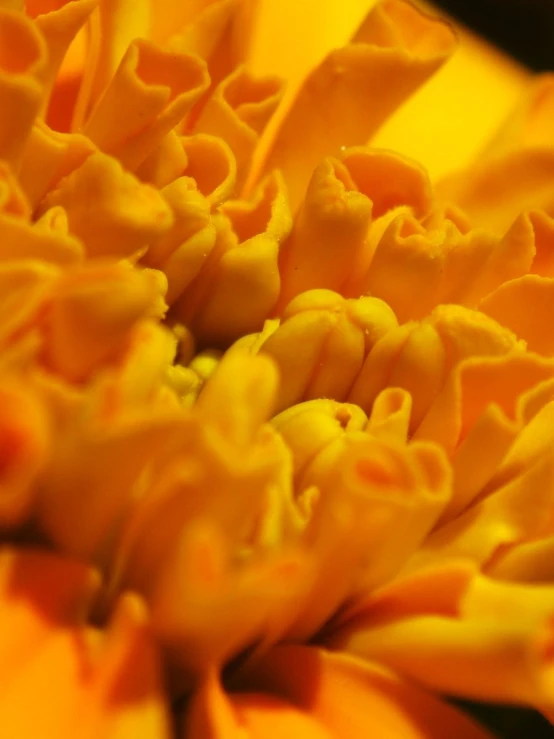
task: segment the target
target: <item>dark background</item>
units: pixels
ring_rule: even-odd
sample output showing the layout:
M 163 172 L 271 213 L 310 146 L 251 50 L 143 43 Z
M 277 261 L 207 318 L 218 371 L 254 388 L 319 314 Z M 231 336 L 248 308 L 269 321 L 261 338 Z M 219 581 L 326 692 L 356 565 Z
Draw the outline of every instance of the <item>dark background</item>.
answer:
M 554 70 L 554 0 L 435 0 L 435 4 L 442 7 L 452 16 L 463 22 L 477 32 L 505 50 L 525 64 L 535 70 Z

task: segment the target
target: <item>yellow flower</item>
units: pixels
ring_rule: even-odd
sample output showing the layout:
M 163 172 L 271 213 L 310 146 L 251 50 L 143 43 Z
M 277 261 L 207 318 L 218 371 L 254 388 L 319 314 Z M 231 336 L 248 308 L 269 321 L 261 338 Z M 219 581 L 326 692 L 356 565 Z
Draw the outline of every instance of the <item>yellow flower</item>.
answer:
M 445 697 L 530 707 L 553 718 L 554 538 L 554 338 L 549 319 L 554 306 L 554 150 L 551 129 L 554 89 L 550 76 L 535 79 L 470 35 L 404 0 L 320 0 L 315 22 L 310 3 L 118 0 L 6 0 L 0 3 L 0 517 L 0 730 L 9 736 L 134 738 L 345 737 L 490 739 L 490 732 L 446 701 Z

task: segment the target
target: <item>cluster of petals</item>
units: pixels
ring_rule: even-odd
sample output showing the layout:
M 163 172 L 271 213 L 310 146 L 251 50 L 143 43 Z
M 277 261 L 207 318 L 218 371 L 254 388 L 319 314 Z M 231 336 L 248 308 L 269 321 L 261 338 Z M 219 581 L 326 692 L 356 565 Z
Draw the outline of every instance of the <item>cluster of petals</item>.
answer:
M 525 93 L 476 158 L 437 176 L 406 154 L 376 144 L 386 125 L 446 70 L 457 42 L 452 26 L 404 0 L 375 1 L 342 46 L 318 55 L 290 82 L 254 68 L 264 3 L 229 0 L 2 0 L 0 8 L 0 734 L 15 737 L 136 739 L 271 739 L 287 735 L 306 738 L 491 739 L 488 731 L 449 702 L 448 698 L 527 706 L 554 720 L 554 328 L 554 81 L 549 75 L 524 80 Z

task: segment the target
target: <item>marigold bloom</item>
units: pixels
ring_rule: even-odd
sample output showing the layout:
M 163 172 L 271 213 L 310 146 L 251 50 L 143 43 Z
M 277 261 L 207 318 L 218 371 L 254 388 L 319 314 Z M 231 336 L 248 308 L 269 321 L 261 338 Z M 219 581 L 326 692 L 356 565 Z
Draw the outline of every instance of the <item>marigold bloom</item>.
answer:
M 305 11 L 252 1 L 44 0 L 0 2 L 0 425 L 0 732 L 9 736 L 222 739 L 277 736 L 490 739 L 493 735 L 446 699 L 512 703 L 553 716 L 552 668 L 554 609 L 554 334 L 548 318 L 554 306 L 553 83 L 549 76 L 530 81 L 525 71 L 489 53 L 482 84 L 499 83 L 480 120 L 459 75 L 484 51 L 480 42 L 405 0 L 364 1 L 304 43 L 300 58 L 265 53 L 277 22 Z M 456 131 L 448 110 L 465 99 L 464 115 L 482 122 L 457 147 L 421 133 L 421 98 L 431 130 Z M 461 64 L 444 67 L 461 35 Z M 524 86 L 525 93 L 505 122 L 500 122 Z M 430 111 L 433 85 L 443 101 Z M 333 0 L 324 0 L 321 14 L 333 13 Z

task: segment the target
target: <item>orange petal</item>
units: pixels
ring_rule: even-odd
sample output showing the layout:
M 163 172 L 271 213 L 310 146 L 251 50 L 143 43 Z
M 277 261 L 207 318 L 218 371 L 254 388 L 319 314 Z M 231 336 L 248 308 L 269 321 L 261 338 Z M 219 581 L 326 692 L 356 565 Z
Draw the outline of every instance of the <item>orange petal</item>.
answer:
M 189 739 L 240 739 L 246 736 L 270 739 L 284 736 L 283 732 L 307 739 L 332 739 L 332 735 L 314 718 L 290 704 L 274 696 L 260 693 L 232 693 L 226 696 L 217 678 L 211 671 L 195 692 L 186 713 L 184 738 Z
M 357 300 L 347 300 L 329 290 L 312 290 L 297 296 L 285 309 L 281 326 L 265 340 L 259 350 L 271 355 L 277 362 L 282 376 L 277 407 L 281 410 L 305 399 L 328 397 L 338 400 L 344 400 L 362 365 L 366 354 L 379 339 L 396 325 L 396 318 L 386 304 L 375 298 L 361 298 Z
M 529 350 L 547 356 L 552 356 L 554 352 L 554 341 L 548 329 L 538 317 L 548 315 L 552 312 L 554 301 L 554 279 L 532 275 L 527 275 L 518 279 L 506 282 L 485 298 L 480 304 L 480 310 L 511 330 L 519 337 L 526 341 Z
M 518 543 L 514 545 L 499 549 L 497 553 L 486 567 L 485 572 L 496 579 L 523 582 L 537 583 L 541 582 L 548 583 L 552 582 L 554 578 L 554 536 L 549 536 L 534 541 Z
M 335 736 L 348 736 L 356 739 L 369 736 L 379 739 L 441 739 L 447 735 L 453 739 L 491 739 L 489 734 L 460 712 L 417 687 L 412 683 L 404 682 L 386 671 L 349 655 L 332 653 L 313 647 L 290 645 L 275 648 L 257 665 L 248 671 L 241 682 L 241 687 L 252 690 L 266 690 L 291 703 L 315 718 Z
M 82 165 L 85 159 L 97 149 L 88 138 L 80 134 L 65 134 L 53 131 L 39 120 L 32 128 L 21 162 L 19 174 L 19 180 L 24 191 L 32 206 L 36 207 L 49 190 L 54 188 L 62 178 L 69 174 Z
M 400 388 L 385 388 L 376 398 L 373 404 L 367 426 L 367 432 L 378 438 L 382 439 L 406 442 L 408 437 L 409 424 L 411 416 L 412 400 L 410 393 Z
M 129 47 L 113 79 L 94 109 L 84 128 L 86 135 L 105 152 L 115 155 L 125 167 L 132 170 L 142 163 L 147 156 L 176 125 L 182 121 L 194 104 L 208 87 L 209 81 L 205 63 L 197 57 L 185 54 L 170 53 L 145 40 L 136 40 Z
M 371 221 L 372 203 L 363 193 L 358 191 L 347 169 L 337 160 L 328 157 L 316 168 L 308 185 L 306 196 L 294 221 L 293 229 L 280 254 L 279 265 L 283 283 L 279 299 L 278 312 L 282 310 L 290 301 L 302 292 L 316 288 L 334 290 L 340 292 L 364 251 L 367 230 Z
M 194 126 L 194 131 L 221 137 L 230 147 L 236 160 L 238 172 L 237 188 L 240 188 L 248 173 L 253 153 L 259 138 L 280 101 L 282 94 L 282 81 L 275 77 L 257 78 L 240 66 L 218 85 L 203 108 Z
M 170 208 L 157 190 L 149 185 L 142 184 L 131 174 L 125 171 L 117 160 L 105 154 L 98 153 L 89 156 L 81 166 L 60 182 L 59 187 L 47 196 L 40 207 L 42 212 L 55 205 L 61 205 L 66 210 L 70 231 L 83 241 L 89 255 L 111 254 L 118 257 L 131 255 L 171 228 L 172 218 Z M 95 207 L 92 211 L 90 207 L 90 198 L 94 198 Z
M 277 262 L 280 243 L 290 230 L 291 217 L 282 181 L 278 173 L 274 173 L 262 185 L 251 201 L 227 201 L 218 215 L 214 215 L 212 222 L 216 229 L 216 242 L 199 275 L 179 299 L 173 309 L 174 315 L 189 326 L 201 342 L 217 346 L 228 345 L 241 336 L 261 330 L 275 305 L 279 293 L 280 279 Z
M 55 297 L 46 321 L 48 338 L 44 354 L 45 363 L 73 381 L 82 380 L 104 362 L 120 353 L 125 339 L 133 325 L 141 318 L 155 313 L 161 300 L 160 288 L 152 274 L 133 270 L 129 265 L 121 264 L 87 265 L 69 272 L 59 280 Z
M 303 473 L 307 465 L 329 444 L 347 432 L 363 430 L 367 423 L 367 416 L 356 406 L 322 398 L 293 405 L 273 418 L 272 423 L 284 439 L 293 456 L 294 474 L 296 478 Z
M 519 97 L 529 84 L 532 74 L 512 59 L 461 25 L 456 25 L 458 47 L 450 60 L 426 84 L 386 121 L 373 140 L 374 145 L 395 150 L 415 159 L 425 166 L 434 181 L 479 160 L 491 137 L 506 116 L 510 114 Z M 428 3 L 417 2 L 423 7 L 447 17 L 440 8 Z
M 321 494 L 304 537 L 315 555 L 318 567 L 309 599 L 292 631 L 292 637 L 305 639 L 315 632 L 345 600 L 369 591 L 394 575 L 431 530 L 449 498 L 451 481 L 447 460 L 436 446 L 415 444 L 405 447 L 377 440 L 362 432 L 347 432 L 323 449 L 307 467 L 298 487 L 302 490 L 316 486 Z
M 486 228 L 498 233 L 505 231 L 523 210 L 544 208 L 549 213 L 554 207 L 554 188 L 552 184 L 554 173 L 554 150 L 550 149 L 531 148 L 526 150 L 517 150 L 502 157 L 478 162 L 469 171 L 447 177 L 437 187 L 437 191 L 440 196 L 455 203 L 468 215 L 475 226 Z
M 19 164 L 26 141 L 43 99 L 44 89 L 39 77 L 45 68 L 48 53 L 45 40 L 31 19 L 22 14 L 12 10 L 0 9 L 0 33 L 4 50 L 0 67 L 0 102 L 3 112 L 0 128 L 0 157 L 11 164 Z
M 86 22 L 94 9 L 96 4 L 95 0 L 68 0 L 43 2 L 42 0 L 31 0 L 25 3 L 26 14 L 33 18 L 45 41 L 48 55 L 48 62 L 39 77 L 45 88 L 45 98 L 42 102 L 45 106 L 49 94 L 65 55 L 73 39 Z
M 422 14 L 409 4 L 395 0 L 386 0 L 371 11 L 354 36 L 351 44 L 330 54 L 326 59 L 307 79 L 288 113 L 272 146 L 270 155 L 265 163 L 266 168 L 278 167 L 283 170 L 290 192 L 293 209 L 299 203 L 313 169 L 325 155 L 337 155 L 342 147 L 364 144 L 392 112 L 442 65 L 454 48 L 454 36 L 449 27 Z
M 133 40 L 148 37 L 149 19 L 149 4 L 144 0 L 116 0 L 100 0 L 97 11 L 93 14 L 88 28 L 87 47 L 84 55 L 85 69 L 73 113 L 72 130 L 81 130 L 92 108 L 111 80 Z
M 0 420 L 0 520 L 3 527 L 10 527 L 21 523 L 29 516 L 36 494 L 36 484 L 38 475 L 46 463 L 50 444 L 50 428 L 49 420 L 37 397 L 5 378 L 0 391 L 2 412 Z

